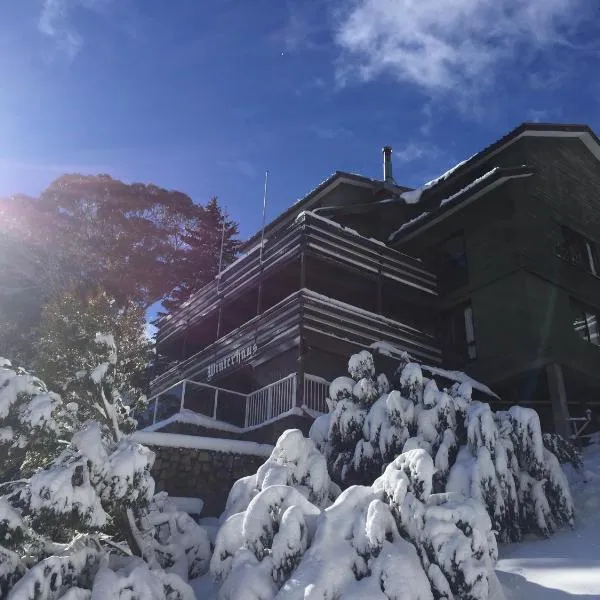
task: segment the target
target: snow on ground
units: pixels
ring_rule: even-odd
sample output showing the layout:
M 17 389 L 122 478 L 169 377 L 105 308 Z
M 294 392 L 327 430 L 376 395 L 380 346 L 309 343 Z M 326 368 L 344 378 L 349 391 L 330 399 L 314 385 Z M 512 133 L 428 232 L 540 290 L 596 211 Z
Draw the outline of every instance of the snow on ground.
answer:
M 568 466 L 567 470 L 577 511 L 576 528 L 572 531 L 560 531 L 549 540 L 531 539 L 520 543 L 501 546 L 497 572 L 505 591 L 507 600 L 600 600 L 600 445 L 596 444 L 584 450 L 584 473 L 577 473 Z

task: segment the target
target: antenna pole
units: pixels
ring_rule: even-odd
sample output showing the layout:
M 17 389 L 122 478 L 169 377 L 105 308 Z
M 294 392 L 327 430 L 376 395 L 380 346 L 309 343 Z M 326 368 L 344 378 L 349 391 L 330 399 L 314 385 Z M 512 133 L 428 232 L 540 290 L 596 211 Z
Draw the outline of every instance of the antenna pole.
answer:
M 262 223 L 261 236 L 260 259 L 260 264 L 262 265 L 263 252 L 264 242 L 264 238 L 266 218 L 267 192 L 268 188 L 268 175 L 269 173 L 267 169 L 265 172 L 264 189 L 263 200 Z
M 263 206 L 262 221 L 261 240 L 259 262 L 260 266 L 259 283 L 257 303 L 257 315 L 261 315 L 262 305 L 263 269 L 263 259 L 264 239 L 266 219 L 267 192 L 268 188 L 268 169 L 265 173 L 264 191 L 263 198 Z
M 223 221 L 221 239 L 219 259 L 218 269 L 217 286 L 217 293 L 218 293 L 220 285 L 221 274 L 223 258 L 224 250 L 224 244 L 226 225 L 226 218 L 223 214 Z

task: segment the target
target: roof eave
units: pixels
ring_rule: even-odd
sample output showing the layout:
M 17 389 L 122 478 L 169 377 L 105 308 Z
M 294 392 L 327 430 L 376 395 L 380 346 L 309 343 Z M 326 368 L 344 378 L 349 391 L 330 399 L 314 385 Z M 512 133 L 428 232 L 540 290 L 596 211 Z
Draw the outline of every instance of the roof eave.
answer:
M 468 189 L 463 194 L 459 194 L 444 206 L 440 205 L 437 210 L 425 218 L 408 227 L 400 232 L 396 232 L 389 241 L 390 245 L 410 240 L 430 227 L 508 181 L 531 176 L 534 172 L 528 167 L 518 167 L 507 169 L 498 169 L 498 172 L 478 185 Z

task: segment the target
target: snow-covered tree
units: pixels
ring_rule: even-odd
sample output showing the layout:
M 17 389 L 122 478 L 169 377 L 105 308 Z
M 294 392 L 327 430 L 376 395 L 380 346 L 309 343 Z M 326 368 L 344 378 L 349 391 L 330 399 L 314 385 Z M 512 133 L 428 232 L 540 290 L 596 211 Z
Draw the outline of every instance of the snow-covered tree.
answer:
M 30 474 L 36 467 L 45 465 L 57 455 L 60 447 L 60 439 L 70 425 L 73 406 L 66 407 L 59 396 L 49 391 L 43 382 L 22 369 L 14 369 L 8 360 L 0 358 L 0 482 L 18 478 L 22 475 Z
M 504 412 L 493 412 L 488 404 L 472 400 L 472 388 L 468 382 L 453 385 L 450 389 L 440 389 L 434 379 L 424 377 L 421 366 L 405 357 L 394 379 L 399 389 L 391 389 L 384 375 L 377 377 L 373 357 L 364 350 L 349 360 L 349 377 L 340 377 L 331 383 L 329 393 L 330 413 L 316 420 L 309 434 L 326 457 L 332 478 L 343 487 L 356 483 L 369 484 L 402 452 L 421 448 L 429 454 L 435 468 L 432 478 L 433 493 L 459 493 L 483 503 L 501 541 L 520 540 L 523 533 L 532 532 L 548 535 L 559 527 L 573 524 L 574 511 L 567 480 L 554 454 L 544 446 L 538 414 L 534 410 L 515 406 Z
M 573 442 L 556 433 L 543 433 L 543 442 L 545 447 L 556 456 L 561 464 L 571 463 L 576 469 L 581 469 L 583 466 L 583 455 Z
M 248 503 L 249 494 L 240 494 L 240 488 L 249 488 L 245 483 L 232 490 L 222 525 L 217 536 L 211 567 L 212 575 L 220 585 L 219 600 L 270 600 L 302 600 L 310 588 L 310 598 L 314 600 L 371 598 L 385 600 L 430 600 L 442 598 L 487 599 L 491 587 L 497 585 L 493 569 L 497 554 L 496 544 L 487 512 L 478 502 L 458 494 L 432 494 L 434 464 L 428 453 L 419 448 L 400 455 L 371 486 L 352 486 L 338 495 L 332 505 L 329 494 L 315 493 L 317 480 L 321 490 L 337 491 L 327 475 L 325 460 L 319 461 L 315 447 L 296 430 L 285 432 L 280 438 L 270 459 L 261 467 L 251 488 L 255 492 Z M 298 473 L 299 457 L 305 454 L 309 457 L 312 484 L 292 473 Z
M 63 293 L 43 307 L 33 363 L 37 376 L 44 380 L 50 388 L 59 391 L 66 403 L 76 397 L 79 401 L 95 394 L 95 386 L 89 387 L 89 380 L 81 377 L 94 364 L 101 349 L 96 338 L 96 333 L 110 331 L 117 351 L 117 361 L 112 384 L 131 406 L 146 392 L 149 374 L 148 366 L 153 357 L 151 345 L 145 334 L 146 323 L 143 307 L 131 301 L 119 302 L 103 290 Z M 99 418 L 87 409 L 87 418 Z
M 17 424 L 9 439 L 7 454 L 21 438 L 26 446 L 33 431 L 31 420 L 50 437 L 72 432 L 56 419 L 65 409 L 76 415 L 69 426 L 77 426 L 84 417 L 95 416 L 70 435 L 70 441 L 55 446 L 60 451 L 28 478 L 0 483 L 0 591 L 11 600 L 29 600 L 97 598 L 150 598 L 158 600 L 192 600 L 195 596 L 185 580 L 206 571 L 210 555 L 210 543 L 206 532 L 187 515 L 176 510 L 164 495 L 154 496 L 154 481 L 149 473 L 155 457 L 151 451 L 123 434 L 121 424 L 129 425 L 129 418 L 115 386 L 117 357 L 112 335 L 98 334 L 95 341 L 99 353 L 78 375 L 87 393 L 82 416 L 74 405 L 67 409 L 58 395 L 48 392 L 43 383 L 25 372 L 12 370 L 5 360 L 0 371 L 0 407 L 8 406 L 8 416 Z

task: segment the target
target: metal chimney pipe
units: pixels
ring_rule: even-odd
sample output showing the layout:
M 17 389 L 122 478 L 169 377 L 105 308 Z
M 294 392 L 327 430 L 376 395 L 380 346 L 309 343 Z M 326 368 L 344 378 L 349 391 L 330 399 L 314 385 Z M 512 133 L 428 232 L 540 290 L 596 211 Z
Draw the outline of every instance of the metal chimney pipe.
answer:
M 389 146 L 385 146 L 383 149 L 384 164 L 383 166 L 384 182 L 387 184 L 393 184 L 392 163 L 392 148 Z

